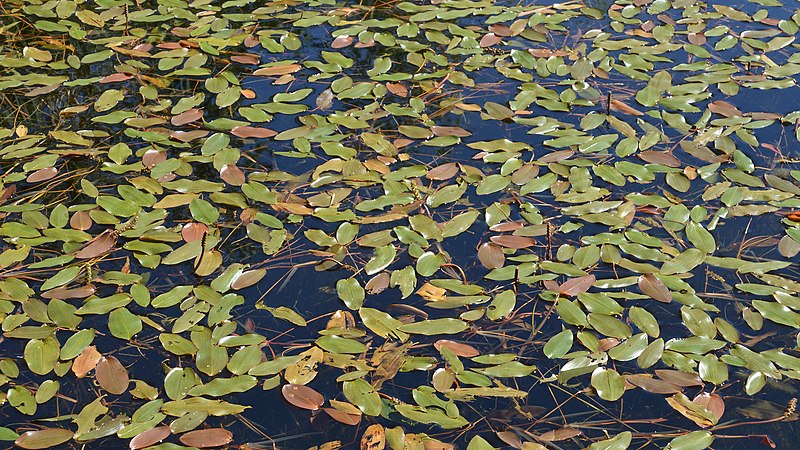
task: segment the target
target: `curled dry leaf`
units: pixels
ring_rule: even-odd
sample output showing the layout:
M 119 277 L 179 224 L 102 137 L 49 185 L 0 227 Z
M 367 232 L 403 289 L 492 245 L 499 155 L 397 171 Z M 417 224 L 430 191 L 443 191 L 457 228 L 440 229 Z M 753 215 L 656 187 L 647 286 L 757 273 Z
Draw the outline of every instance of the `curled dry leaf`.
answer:
M 282 387 L 281 391 L 284 398 L 291 404 L 300 408 L 310 410 L 316 410 L 320 408 L 324 402 L 324 397 L 315 390 L 307 386 L 301 385 L 287 384 Z
M 22 434 L 15 440 L 14 445 L 20 448 L 28 450 L 46 449 L 60 445 L 67 442 L 73 437 L 74 433 L 70 430 L 59 428 L 47 428 L 39 430 L 26 432 Z
M 180 442 L 188 446 L 199 448 L 212 448 L 226 445 L 233 441 L 233 436 L 230 431 L 220 428 L 210 428 L 208 429 L 196 430 L 188 432 L 180 436 Z
M 492 269 L 503 267 L 505 260 L 505 256 L 501 247 L 494 243 L 483 243 L 478 250 L 478 259 L 484 267 L 491 270 Z
M 461 343 L 456 342 L 451 340 L 442 339 L 435 342 L 434 346 L 437 350 L 441 350 L 442 348 L 446 348 L 456 355 L 461 357 L 470 358 L 474 357 L 479 355 L 480 353 L 477 349 L 467 344 Z
M 204 115 L 204 111 L 200 109 L 190 109 L 174 116 L 170 119 L 171 124 L 175 126 L 180 126 L 188 124 L 196 121 L 201 119 Z
M 49 180 L 53 178 L 58 174 L 58 170 L 54 167 L 51 167 L 40 169 L 32 173 L 27 177 L 26 181 L 30 183 L 36 183 Z
M 116 244 L 118 235 L 116 231 L 112 230 L 106 230 L 91 240 L 75 254 L 75 257 L 79 259 L 89 259 L 97 257 L 104 254 L 114 248 L 115 244 Z
M 169 426 L 160 426 L 148 430 L 138 434 L 129 442 L 129 448 L 132 450 L 136 450 L 152 446 L 166 439 L 171 433 Z
M 96 368 L 102 356 L 97 350 L 95 346 L 88 346 L 72 361 L 72 370 L 78 379 L 85 377 L 87 373 Z
M 372 424 L 367 428 L 362 436 L 360 443 L 360 450 L 384 450 L 386 443 L 386 439 L 385 430 L 383 426 L 379 424 Z
M 188 243 L 202 239 L 204 234 L 208 233 L 208 227 L 206 224 L 195 222 L 191 222 L 184 225 L 181 231 L 181 235 L 184 241 Z
M 232 186 L 242 186 L 246 181 L 246 177 L 243 171 L 234 164 L 225 164 L 220 170 L 220 178 L 228 184 Z
M 348 35 L 344 34 L 336 37 L 331 44 L 331 48 L 336 49 L 347 47 L 353 43 L 355 38 Z
M 672 301 L 672 296 L 671 292 L 662 281 L 652 274 L 643 274 L 638 279 L 638 286 L 643 293 L 660 302 L 664 303 L 668 303 Z
M 609 104 L 612 111 L 618 112 L 629 115 L 634 116 L 643 116 L 644 113 L 634 108 L 623 102 L 618 100 L 612 99 Z
M 95 376 L 101 388 L 102 388 L 110 393 L 118 395 L 123 393 L 127 390 L 129 383 L 129 377 L 127 369 L 122 365 L 118 359 L 113 356 L 101 357 L 97 364 Z
M 532 246 L 536 243 L 535 239 L 529 237 L 510 235 L 501 235 L 499 236 L 493 236 L 489 239 L 496 244 L 503 247 L 515 249 L 522 249 L 527 248 Z

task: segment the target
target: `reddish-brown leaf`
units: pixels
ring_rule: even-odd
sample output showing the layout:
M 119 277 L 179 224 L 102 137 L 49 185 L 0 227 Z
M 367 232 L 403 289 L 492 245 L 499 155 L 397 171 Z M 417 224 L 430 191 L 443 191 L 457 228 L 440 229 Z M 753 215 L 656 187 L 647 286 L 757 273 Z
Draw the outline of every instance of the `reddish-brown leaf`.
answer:
M 261 127 L 243 126 L 238 126 L 231 129 L 230 133 L 238 137 L 243 138 L 268 138 L 277 135 L 275 131 L 270 129 Z
M 241 89 L 240 92 L 242 96 L 248 99 L 252 99 L 256 98 L 256 92 L 251 89 Z
M 655 370 L 655 375 L 664 380 L 682 387 L 702 386 L 703 382 L 698 374 L 689 373 L 676 370 L 666 369 Z
M 319 393 L 308 386 L 288 384 L 282 387 L 281 392 L 286 400 L 293 405 L 303 409 L 316 410 L 320 408 L 324 402 L 324 397 Z
M 610 102 L 610 110 L 614 111 L 629 115 L 636 116 L 643 116 L 644 113 L 634 108 L 623 102 L 618 100 L 612 99 Z
M 431 131 L 437 136 L 448 136 L 467 137 L 472 135 L 472 133 L 460 127 L 448 126 L 432 126 Z
M 343 34 L 336 37 L 331 44 L 331 48 L 336 49 L 347 47 L 353 43 L 355 38 L 351 36 Z
M 550 152 L 538 159 L 539 162 L 546 163 L 557 162 L 568 159 L 574 155 L 574 150 L 560 150 L 562 151 Z
M 701 32 L 692 32 L 688 34 L 688 41 L 692 44 L 694 44 L 700 46 L 704 45 L 707 41 L 707 39 L 705 35 Z
M 499 236 L 491 236 L 491 241 L 503 247 L 515 249 L 522 249 L 527 248 L 532 246 L 536 243 L 535 239 L 528 237 L 523 236 L 505 235 L 501 235 Z
M 672 295 L 670 291 L 662 281 L 652 274 L 643 274 L 638 279 L 638 286 L 643 293 L 660 302 L 667 303 L 672 302 Z
M 246 178 L 244 172 L 234 164 L 227 164 L 220 169 L 220 178 L 228 184 L 234 186 L 242 186 L 246 182 Z
M 502 41 L 502 37 L 497 35 L 493 33 L 488 33 L 482 37 L 479 44 L 481 48 L 491 47 Z
M 467 344 L 455 342 L 451 340 L 442 339 L 435 342 L 434 346 L 437 350 L 441 350 L 442 348 L 446 348 L 458 356 L 467 358 L 471 358 L 479 355 L 480 353 L 477 349 Z
M 75 257 L 79 259 L 89 259 L 97 257 L 104 254 L 113 249 L 116 243 L 118 235 L 116 231 L 112 230 L 106 230 L 94 238 L 76 253 Z
M 90 285 L 72 289 L 61 287 L 41 293 L 41 297 L 50 299 L 51 298 L 55 298 L 63 300 L 77 298 L 86 298 L 92 295 L 96 292 L 95 286 L 90 284 Z
M 387 90 L 393 94 L 401 97 L 405 97 L 408 95 L 408 91 L 406 87 L 402 83 L 394 82 L 387 82 L 386 85 Z
M 653 164 L 659 164 L 664 166 L 677 168 L 683 165 L 680 160 L 679 160 L 669 152 L 665 152 L 652 150 L 647 150 L 637 154 L 640 158 L 646 162 Z
M 26 181 L 30 183 L 36 183 L 49 180 L 53 178 L 58 174 L 58 170 L 54 167 L 51 167 L 40 169 L 32 173 L 27 177 Z
M 235 62 L 242 64 L 253 65 L 260 63 L 260 59 L 258 56 L 250 54 L 243 54 L 239 55 L 233 55 L 230 59 Z
M 153 428 L 138 434 L 129 443 L 129 448 L 132 450 L 136 450 L 152 446 L 167 438 L 171 433 L 169 426 L 161 426 L 159 427 Z
M 550 431 L 542 434 L 538 437 L 544 441 L 560 441 L 572 438 L 581 435 L 582 433 L 579 429 L 570 427 L 566 427 L 559 429 Z
M 205 137 L 210 133 L 206 130 L 193 130 L 191 131 L 176 131 L 170 134 L 170 137 L 179 141 L 186 143 L 198 139 Z
M 492 269 L 503 267 L 505 260 L 505 256 L 501 247 L 494 243 L 483 243 L 478 250 L 478 259 L 484 267 L 491 270 Z
M 93 224 L 90 214 L 88 210 L 82 210 L 74 213 L 70 219 L 70 225 L 73 229 L 80 230 L 86 230 L 90 229 Z
M 208 226 L 205 224 L 195 222 L 191 222 L 183 226 L 181 231 L 181 235 L 184 241 L 188 243 L 202 239 L 203 235 L 208 232 Z
M 490 231 L 499 232 L 512 232 L 524 227 L 524 223 L 516 221 L 511 221 L 507 222 L 502 222 L 497 224 L 490 227 Z
M 560 294 L 571 297 L 587 291 L 592 286 L 596 280 L 595 276 L 591 274 L 585 276 L 574 278 L 567 281 L 560 285 L 559 290 Z
M 282 64 L 284 65 L 279 65 L 262 68 L 257 70 L 253 72 L 253 75 L 258 76 L 277 76 L 289 74 L 294 73 L 302 69 L 302 66 L 298 64 Z
M 180 441 L 185 445 L 198 448 L 208 448 L 219 447 L 228 444 L 233 441 L 233 436 L 230 431 L 220 428 L 210 428 L 208 429 L 196 430 L 188 432 L 180 436 Z
M 741 117 L 743 114 L 737 107 L 730 103 L 722 100 L 718 100 L 708 104 L 708 107 L 711 112 L 728 117 Z
M 626 381 L 648 392 L 658 394 L 674 394 L 682 391 L 681 387 L 666 381 L 657 379 L 644 375 L 636 375 L 634 376 L 627 376 Z
M 101 388 L 102 388 L 110 393 L 119 395 L 123 393 L 127 390 L 129 383 L 129 377 L 127 369 L 120 363 L 118 359 L 113 356 L 101 357 L 97 364 L 95 377 Z
M 455 163 L 446 163 L 429 170 L 425 176 L 431 180 L 446 180 L 451 178 L 458 173 L 458 165 Z
M 204 111 L 200 109 L 190 109 L 174 116 L 170 119 L 171 124 L 175 126 L 180 126 L 194 122 L 201 119 L 204 115 Z
M 381 272 L 369 280 L 364 287 L 369 294 L 377 294 L 383 291 L 389 287 L 390 282 L 391 278 L 388 272 Z
M 493 24 L 489 26 L 489 31 L 499 36 L 506 37 L 512 36 L 513 32 L 509 26 L 502 24 Z
M 146 167 L 151 168 L 167 159 L 167 155 L 166 152 L 151 149 L 146 151 L 142 157 L 142 164 Z
M 126 81 L 134 77 L 128 74 L 120 73 L 115 73 L 102 78 L 99 82 L 100 84 L 104 84 L 118 82 Z
M 704 392 L 700 392 L 692 401 L 696 404 L 703 406 L 714 414 L 719 421 L 724 414 L 725 408 L 724 400 L 717 394 L 713 394 Z
M 85 377 L 87 373 L 96 368 L 102 356 L 97 350 L 95 346 L 87 346 L 73 361 L 71 369 L 78 379 Z

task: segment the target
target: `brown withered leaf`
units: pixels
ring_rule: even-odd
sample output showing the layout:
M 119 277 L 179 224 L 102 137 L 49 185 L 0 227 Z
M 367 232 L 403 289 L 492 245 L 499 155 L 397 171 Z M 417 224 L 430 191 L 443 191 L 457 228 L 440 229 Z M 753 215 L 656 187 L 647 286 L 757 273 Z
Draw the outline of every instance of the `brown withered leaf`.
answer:
M 233 435 L 230 431 L 220 428 L 207 428 L 209 429 L 196 430 L 188 432 L 180 436 L 180 442 L 187 446 L 199 448 L 212 448 L 226 445 L 233 441 Z
M 170 123 L 175 126 L 180 126 L 195 122 L 201 119 L 204 115 L 204 111 L 200 109 L 190 109 L 170 118 Z
M 161 426 L 159 427 L 152 428 L 136 435 L 129 443 L 129 450 L 137 450 L 157 444 L 167 438 L 171 433 L 169 426 Z
M 113 249 L 117 241 L 118 233 L 114 230 L 105 230 L 99 235 L 92 239 L 75 254 L 75 257 L 79 259 L 89 259 L 97 257 L 104 254 Z
M 663 303 L 668 303 L 672 301 L 672 294 L 665 284 L 653 274 L 643 274 L 638 279 L 638 285 L 643 294 L 647 295 L 656 300 Z
M 501 247 L 494 243 L 483 243 L 478 250 L 478 259 L 484 267 L 491 270 L 492 269 L 503 267 L 505 260 L 505 256 Z
M 522 249 L 527 248 L 532 246 L 536 243 L 535 239 L 528 237 L 523 236 L 507 235 L 502 235 L 498 236 L 493 236 L 489 239 L 496 244 L 503 247 L 515 249 Z
M 613 99 L 610 102 L 610 110 L 633 116 L 642 116 L 645 114 L 638 110 L 619 100 Z
M 129 377 L 127 369 L 122 365 L 118 359 L 113 356 L 101 357 L 95 369 L 95 377 L 101 388 L 110 393 L 119 395 L 127 391 L 129 383 Z
M 95 369 L 99 362 L 102 356 L 97 350 L 95 346 L 88 346 L 73 360 L 71 369 L 78 379 L 86 376 L 90 371 Z
M 231 129 L 230 133 L 238 137 L 243 138 L 268 138 L 277 135 L 275 131 L 270 129 L 261 127 L 245 126 L 238 126 Z
M 281 392 L 283 396 L 290 404 L 303 409 L 312 410 L 316 410 L 320 408 L 324 402 L 324 397 L 317 391 L 307 386 L 303 385 L 286 384 L 282 387 Z
M 360 450 L 382 450 L 385 448 L 386 442 L 385 430 L 383 426 L 379 424 L 372 424 L 367 428 L 362 436 L 360 443 Z
M 331 48 L 336 49 L 347 47 L 353 43 L 355 38 L 345 34 L 343 34 L 338 36 L 333 40 L 331 44 Z
M 470 358 L 474 357 L 479 355 L 480 353 L 477 349 L 467 344 L 461 343 L 456 342 L 451 340 L 442 339 L 435 342 L 434 346 L 437 350 L 441 350 L 442 348 L 446 348 L 456 355 L 461 357 Z

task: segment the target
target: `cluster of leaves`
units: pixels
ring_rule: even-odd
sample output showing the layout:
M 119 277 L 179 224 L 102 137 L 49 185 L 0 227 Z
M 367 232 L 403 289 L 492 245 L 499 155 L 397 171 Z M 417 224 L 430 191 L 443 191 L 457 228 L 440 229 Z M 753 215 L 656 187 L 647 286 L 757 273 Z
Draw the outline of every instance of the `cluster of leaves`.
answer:
M 459 429 L 470 426 L 471 402 L 488 397 L 518 413 L 498 421 L 501 432 L 471 433 L 468 449 L 483 450 L 501 444 L 537 450 L 552 442 L 597 450 L 661 440 L 672 450 L 702 449 L 710 446 L 725 410 L 723 388 L 757 395 L 768 382 L 800 378 L 796 333 L 800 325 L 800 283 L 791 262 L 800 252 L 800 173 L 786 148 L 797 148 L 799 111 L 762 111 L 735 98 L 796 88 L 800 59 L 794 51 L 800 17 L 776 0 L 766 0 L 741 8 L 677 0 L 617 1 L 606 12 L 577 2 L 541 6 L 468 1 L 360 3 L 327 1 L 13 1 L 3 2 L 0 90 L 2 97 L 0 224 L 0 315 L 4 340 L 0 362 L 0 402 L 26 416 L 50 417 L 59 405 L 72 405 L 74 414 L 53 418 L 62 425 L 29 431 L 0 428 L 0 437 L 30 450 L 117 436 L 134 448 L 220 447 L 237 440 L 221 421 L 248 411 L 234 395 L 278 388 L 288 405 L 352 427 L 371 417 L 361 448 L 442 448 L 449 444 L 428 434 L 432 428 Z M 596 424 L 536 419 L 531 389 L 574 390 L 604 409 L 633 389 L 651 393 L 654 404 L 678 413 L 658 436 L 624 430 L 609 439 Z M 333 275 L 336 304 L 303 297 L 293 307 L 281 292 L 298 269 Z M 284 330 L 278 337 L 259 332 L 252 310 L 266 310 Z M 101 389 L 88 401 L 69 397 L 70 386 L 89 376 Z M 421 374 L 425 381 L 388 395 L 398 374 Z M 164 361 L 164 371 L 155 375 L 130 348 Z M 752 221 L 764 222 L 767 236 L 746 242 Z M 783 404 L 766 421 L 797 419 Z M 300 345 L 279 338 L 292 333 L 311 338 Z M 175 433 L 182 444 L 161 443 Z M 741 335 L 767 327 L 759 338 Z M 584 23 L 603 25 L 575 33 Z M 136 407 L 119 407 L 117 397 Z

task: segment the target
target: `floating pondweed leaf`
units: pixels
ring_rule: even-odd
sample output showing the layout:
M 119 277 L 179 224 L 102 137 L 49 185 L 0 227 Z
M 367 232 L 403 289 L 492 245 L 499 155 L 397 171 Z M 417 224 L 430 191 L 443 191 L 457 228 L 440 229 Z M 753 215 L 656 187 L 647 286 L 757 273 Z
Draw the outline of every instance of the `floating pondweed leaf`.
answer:
M 379 424 L 373 424 L 365 429 L 360 442 L 360 450 L 384 450 L 386 443 L 386 435 L 384 427 Z
M 121 394 L 127 391 L 129 383 L 129 378 L 127 369 L 120 363 L 118 359 L 113 356 L 101 357 L 96 366 L 96 379 L 102 388 L 112 394 Z
M 233 435 L 230 431 L 220 428 L 208 428 L 210 429 L 197 430 L 188 432 L 180 436 L 180 442 L 190 447 L 203 448 L 209 448 L 220 447 L 228 444 L 233 441 Z
M 505 260 L 505 256 L 501 247 L 494 243 L 483 243 L 478 250 L 478 258 L 483 266 L 488 269 L 494 269 L 503 267 Z
M 662 303 L 668 303 L 672 301 L 672 295 L 669 289 L 664 284 L 662 281 L 652 274 L 645 274 L 638 277 L 638 285 L 642 293 Z
M 171 431 L 169 426 L 159 426 L 138 434 L 129 443 L 129 448 L 132 450 L 136 450 L 152 446 L 159 443 L 171 435 Z
M 58 446 L 69 441 L 75 435 L 72 431 L 60 428 L 46 428 L 41 430 L 25 432 L 16 439 L 14 443 L 17 447 L 28 450 L 45 449 Z
M 316 410 L 322 406 L 325 400 L 323 396 L 308 386 L 287 384 L 282 387 L 281 391 L 284 398 L 293 405 L 303 409 Z
M 538 436 L 541 441 L 554 442 L 561 441 L 573 438 L 581 435 L 582 433 L 579 429 L 570 427 L 562 428 L 546 432 Z

